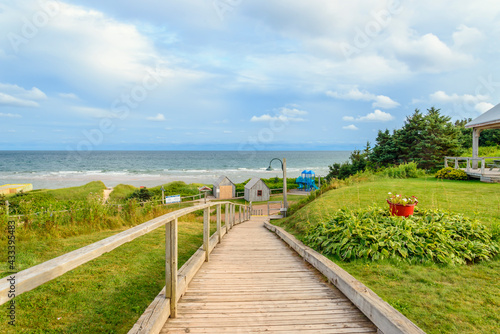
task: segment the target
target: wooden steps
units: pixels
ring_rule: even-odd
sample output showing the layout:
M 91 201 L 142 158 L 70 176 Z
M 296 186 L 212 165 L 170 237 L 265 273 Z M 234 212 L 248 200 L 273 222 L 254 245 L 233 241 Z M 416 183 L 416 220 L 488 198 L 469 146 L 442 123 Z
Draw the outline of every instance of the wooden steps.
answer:
M 251 221 L 235 226 L 210 255 L 210 262 L 205 262 L 190 284 L 186 292 L 179 302 L 177 318 L 168 319 L 160 333 L 357 333 L 377 333 L 377 329 L 338 289 L 327 283 L 321 275 L 272 233 L 263 227 L 263 218 L 253 217 Z

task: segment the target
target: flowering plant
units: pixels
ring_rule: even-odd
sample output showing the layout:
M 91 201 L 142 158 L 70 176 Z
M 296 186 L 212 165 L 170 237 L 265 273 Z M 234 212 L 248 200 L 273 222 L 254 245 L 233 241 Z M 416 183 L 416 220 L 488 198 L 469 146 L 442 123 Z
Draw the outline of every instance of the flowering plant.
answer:
M 389 193 L 389 197 L 387 200 L 388 203 L 392 204 L 407 205 L 412 204 L 416 204 L 419 202 L 418 201 L 417 197 L 413 196 L 406 196 L 399 194 L 395 194 L 393 195 L 390 191 Z

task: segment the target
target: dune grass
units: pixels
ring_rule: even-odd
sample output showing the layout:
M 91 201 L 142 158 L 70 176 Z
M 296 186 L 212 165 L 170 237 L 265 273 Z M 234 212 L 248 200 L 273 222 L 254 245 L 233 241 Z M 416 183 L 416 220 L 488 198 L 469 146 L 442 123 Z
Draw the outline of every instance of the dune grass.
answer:
M 500 270 L 500 256 L 496 256 L 492 261 L 460 266 L 451 266 L 432 264 L 419 265 L 384 261 L 375 262 L 360 260 L 345 263 L 333 255 L 331 259 L 373 290 L 380 296 L 428 333 L 497 333 L 500 326 L 500 285 L 497 280 Z M 278 223 L 304 241 L 303 234 L 310 225 L 328 219 L 330 214 L 341 208 L 355 209 L 375 205 L 389 208 L 385 200 L 390 192 L 417 196 L 419 200 L 418 207 L 445 210 L 457 213 L 462 213 L 483 223 L 496 235 L 497 243 L 500 233 L 500 185 L 470 181 L 458 181 L 440 180 L 430 177 L 414 179 L 397 179 L 379 178 L 351 184 L 328 192 L 298 211 L 292 216 Z
M 113 186 L 113 190 L 110 194 L 108 201 L 112 203 L 119 203 L 123 201 L 134 192 L 137 188 L 131 185 L 128 185 L 120 184 L 114 187 Z

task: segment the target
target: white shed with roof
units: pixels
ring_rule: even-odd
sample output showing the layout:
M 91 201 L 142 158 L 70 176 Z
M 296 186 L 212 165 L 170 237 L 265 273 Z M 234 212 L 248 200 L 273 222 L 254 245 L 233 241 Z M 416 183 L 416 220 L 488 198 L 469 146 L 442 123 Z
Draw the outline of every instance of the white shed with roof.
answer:
M 229 178 L 225 176 L 220 176 L 215 183 L 214 181 L 213 188 L 213 194 L 216 199 L 230 199 L 235 197 L 236 187 L 235 185 Z
M 244 186 L 244 196 L 245 200 L 250 202 L 257 201 L 268 201 L 270 197 L 270 188 L 259 178 L 253 178 Z

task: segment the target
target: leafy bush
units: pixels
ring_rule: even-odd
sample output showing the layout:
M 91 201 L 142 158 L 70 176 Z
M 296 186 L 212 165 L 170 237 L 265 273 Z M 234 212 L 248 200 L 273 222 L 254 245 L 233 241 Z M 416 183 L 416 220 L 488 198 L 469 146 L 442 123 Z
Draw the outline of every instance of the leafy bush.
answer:
M 399 179 L 408 178 L 416 178 L 421 177 L 425 175 L 425 171 L 418 168 L 416 163 L 411 162 L 396 166 L 387 168 L 381 171 L 380 174 L 387 177 L 392 178 L 401 178 Z
M 435 175 L 436 178 L 444 179 L 457 180 L 467 180 L 468 178 L 467 174 L 464 171 L 455 169 L 451 167 L 447 167 L 438 171 Z
M 131 194 L 129 195 L 127 199 L 129 200 L 134 199 L 138 200 L 140 202 L 145 202 L 151 200 L 152 196 L 153 196 L 151 192 L 146 188 L 141 188 L 136 190 Z
M 485 226 L 462 215 L 430 210 L 420 211 L 408 218 L 392 217 L 386 209 L 374 207 L 355 211 L 343 209 L 334 214 L 329 221 L 320 223 L 309 228 L 306 235 L 306 242 L 312 247 L 325 254 L 336 255 L 345 262 L 359 258 L 369 259 L 373 261 L 387 259 L 411 262 L 432 262 L 450 264 L 461 264 L 490 259 L 500 251 L 499 245 L 494 241 L 498 236 L 493 237 Z

